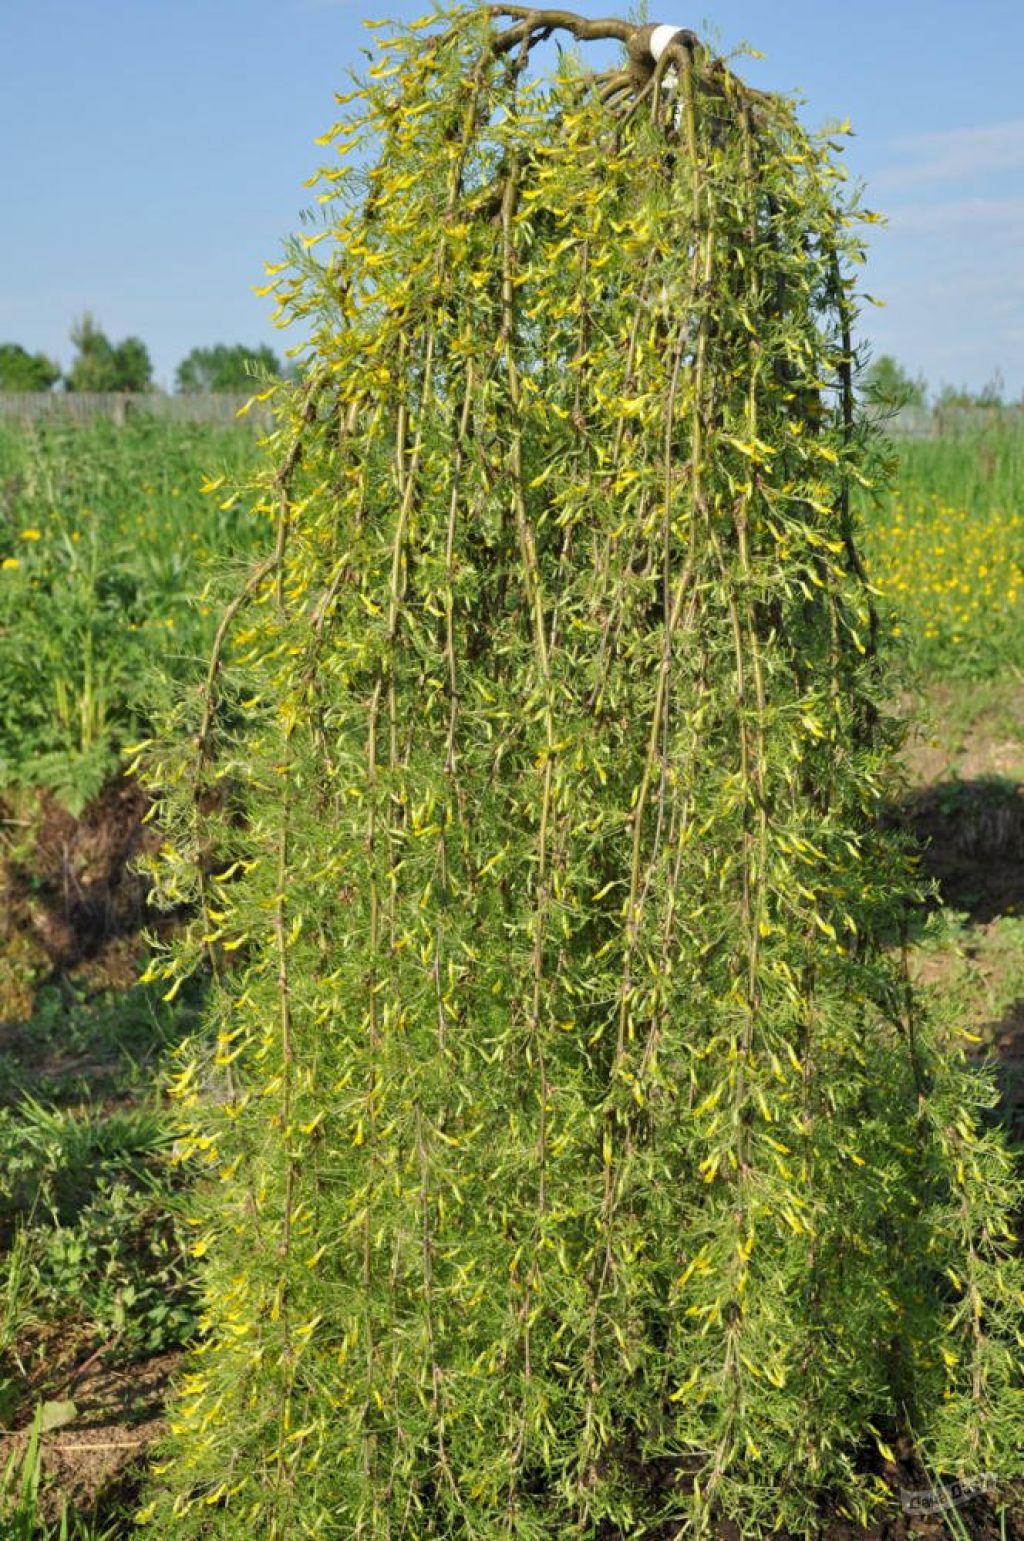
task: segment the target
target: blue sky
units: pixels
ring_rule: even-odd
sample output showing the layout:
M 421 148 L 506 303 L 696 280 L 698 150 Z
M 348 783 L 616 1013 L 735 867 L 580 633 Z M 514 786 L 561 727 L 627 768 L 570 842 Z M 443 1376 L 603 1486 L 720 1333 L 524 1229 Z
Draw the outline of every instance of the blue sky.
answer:
M 424 0 L 0 0 L 0 204 L 4 236 L 0 250 L 0 341 L 13 340 L 68 361 L 71 319 L 89 307 L 113 339 L 138 333 L 150 347 L 159 381 L 170 385 L 177 362 L 193 345 L 220 341 L 283 342 L 268 322 L 268 304 L 251 293 L 308 198 L 301 184 L 319 162 L 313 140 L 335 117 L 333 98 L 374 38 L 361 21 L 384 14 L 409 19 L 430 8 Z M 889 215 L 889 227 L 874 236 L 864 285 L 887 305 L 866 312 L 861 327 L 877 351 L 891 351 L 930 382 L 980 386 L 999 368 L 1013 398 L 1024 392 L 1024 5 L 1021 0 L 978 0 L 972 9 L 951 0 L 863 0 L 855 9 L 819 0 L 719 0 L 712 10 L 704 0 L 692 11 L 651 0 L 650 19 L 714 31 L 724 52 L 745 39 L 767 55 L 741 67 L 753 84 L 798 93 L 809 127 L 849 116 L 856 133 L 846 152 L 851 173 L 868 181 L 868 204 Z M 617 11 L 615 0 L 578 0 L 578 9 L 592 15 Z

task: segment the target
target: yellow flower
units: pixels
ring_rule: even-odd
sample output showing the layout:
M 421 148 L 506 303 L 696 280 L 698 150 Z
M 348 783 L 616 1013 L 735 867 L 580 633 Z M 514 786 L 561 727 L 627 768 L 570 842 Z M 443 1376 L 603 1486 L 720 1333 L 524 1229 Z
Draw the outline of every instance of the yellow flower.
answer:
M 41 537 L 41 533 L 38 529 L 32 528 L 21 530 L 20 537 L 24 540 L 39 540 Z
M 6 570 L 17 569 L 20 565 L 18 558 L 9 557 L 4 559 L 0 565 L 0 569 Z

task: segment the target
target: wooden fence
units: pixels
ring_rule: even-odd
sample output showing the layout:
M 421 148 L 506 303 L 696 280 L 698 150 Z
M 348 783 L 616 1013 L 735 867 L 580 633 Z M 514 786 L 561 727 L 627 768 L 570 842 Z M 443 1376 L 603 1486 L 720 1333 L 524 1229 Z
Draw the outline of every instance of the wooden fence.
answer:
M 256 402 L 244 417 L 238 418 L 239 409 L 251 398 L 247 395 L 219 394 L 173 395 L 161 392 L 132 393 L 46 392 L 0 392 L 0 422 L 54 422 L 83 424 L 106 418 L 122 427 L 130 415 L 143 414 L 174 422 L 230 425 L 237 424 L 265 430 L 270 424 L 269 404 Z
M 989 430 L 1002 429 L 1017 432 L 1024 431 L 1024 406 L 987 407 L 983 406 L 943 407 L 906 407 L 890 418 L 881 420 L 884 431 L 898 437 L 937 438 L 975 435 Z
M 174 422 L 210 424 L 240 424 L 263 431 L 272 423 L 267 403 L 255 403 L 245 417 L 238 418 L 239 409 L 251 398 L 245 395 L 223 394 L 174 395 L 161 392 L 138 394 L 112 393 L 48 392 L 0 393 L 0 421 L 87 423 L 104 418 L 122 426 L 130 414 L 142 413 Z M 1024 406 L 986 407 L 906 408 L 881 422 L 885 432 L 898 437 L 936 438 L 965 435 L 999 427 L 1024 432 Z

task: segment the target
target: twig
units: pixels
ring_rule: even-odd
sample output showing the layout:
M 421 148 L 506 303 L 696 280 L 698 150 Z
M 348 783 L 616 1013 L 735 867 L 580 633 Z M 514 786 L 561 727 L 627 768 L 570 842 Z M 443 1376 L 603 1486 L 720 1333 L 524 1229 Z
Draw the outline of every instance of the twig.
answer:
M 55 1447 L 57 1453 L 61 1453 L 73 1451 L 95 1451 L 125 1449 L 133 1449 L 148 1445 L 154 1441 L 150 1438 L 142 1438 L 134 1440 L 107 1441 L 92 1443 L 62 1443 Z

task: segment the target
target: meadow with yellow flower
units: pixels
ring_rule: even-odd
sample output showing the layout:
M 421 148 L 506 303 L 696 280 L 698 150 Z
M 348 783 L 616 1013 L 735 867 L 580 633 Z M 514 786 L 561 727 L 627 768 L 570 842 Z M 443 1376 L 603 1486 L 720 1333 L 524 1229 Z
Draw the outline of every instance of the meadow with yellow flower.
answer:
M 873 581 L 882 596 L 894 639 L 924 677 L 968 679 L 995 678 L 1024 668 L 1024 442 L 1019 432 L 996 428 L 980 434 L 928 441 L 903 441 L 898 446 L 894 483 L 874 503 L 866 502 L 863 511 L 867 559 Z

